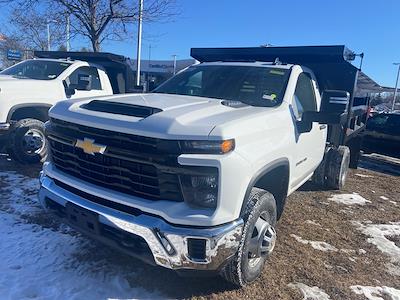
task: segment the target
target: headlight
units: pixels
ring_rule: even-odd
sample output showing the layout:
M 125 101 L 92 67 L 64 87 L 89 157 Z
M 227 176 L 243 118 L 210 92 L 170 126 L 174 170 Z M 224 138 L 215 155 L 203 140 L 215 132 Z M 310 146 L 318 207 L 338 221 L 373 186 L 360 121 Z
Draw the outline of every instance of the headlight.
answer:
M 190 170 L 197 171 L 193 174 L 182 175 L 180 176 L 182 187 L 183 196 L 185 201 L 189 204 L 200 207 L 212 208 L 216 208 L 217 204 L 218 196 L 218 169 L 211 167 L 191 167 Z
M 227 139 L 229 140 L 213 141 L 181 141 L 180 144 L 183 153 L 188 154 L 225 154 L 230 152 L 234 150 L 235 146 L 235 139 Z

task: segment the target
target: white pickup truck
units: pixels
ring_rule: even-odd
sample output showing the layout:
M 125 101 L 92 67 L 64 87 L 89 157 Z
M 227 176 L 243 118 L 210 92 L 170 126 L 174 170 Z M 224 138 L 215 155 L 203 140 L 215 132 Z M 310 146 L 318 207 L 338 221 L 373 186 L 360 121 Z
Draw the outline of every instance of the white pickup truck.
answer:
M 37 52 L 38 56 L 42 56 L 47 58 L 37 58 L 23 61 L 5 70 L 0 73 L 0 151 L 5 148 L 8 153 L 15 159 L 24 163 L 34 163 L 42 160 L 46 157 L 47 145 L 44 135 L 44 122 L 48 120 L 48 109 L 57 102 L 64 99 L 73 99 L 111 95 L 120 92 L 113 87 L 110 76 L 116 76 L 112 73 L 109 73 L 104 65 L 105 58 L 113 54 L 95 54 L 89 53 L 85 55 L 72 52 Z M 114 55 L 114 59 L 121 57 Z
M 286 197 L 310 179 L 322 186 L 338 189 L 344 185 L 349 165 L 350 136 L 362 130 L 364 123 L 361 118 L 367 110 L 362 106 L 356 111 L 352 108 L 354 88 L 358 70 L 347 61 L 353 56 L 344 46 L 319 47 L 192 49 L 192 56 L 201 62 L 178 74 L 149 94 L 129 95 L 61 101 L 50 110 L 50 120 L 46 125 L 46 135 L 50 143 L 51 157 L 44 165 L 40 178 L 41 186 L 39 198 L 42 205 L 76 229 L 102 242 L 147 262 L 182 272 L 189 270 L 217 272 L 236 285 L 242 286 L 255 280 L 260 274 L 275 245 L 277 221 L 283 213 Z

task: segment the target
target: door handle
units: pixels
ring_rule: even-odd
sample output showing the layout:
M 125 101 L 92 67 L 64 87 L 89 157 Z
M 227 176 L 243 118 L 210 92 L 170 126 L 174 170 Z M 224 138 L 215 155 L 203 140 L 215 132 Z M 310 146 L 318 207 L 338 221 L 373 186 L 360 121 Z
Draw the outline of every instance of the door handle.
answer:
M 328 126 L 324 124 L 319 126 L 320 130 L 326 129 L 327 127 Z

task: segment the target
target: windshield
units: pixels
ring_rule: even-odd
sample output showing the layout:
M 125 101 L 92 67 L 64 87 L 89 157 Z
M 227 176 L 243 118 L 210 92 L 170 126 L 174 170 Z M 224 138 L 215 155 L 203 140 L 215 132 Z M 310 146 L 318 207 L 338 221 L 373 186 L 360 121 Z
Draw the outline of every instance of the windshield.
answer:
M 11 75 L 17 78 L 23 78 L 41 80 L 51 80 L 57 78 L 62 72 L 68 68 L 72 64 L 65 62 L 52 61 L 36 60 L 28 60 L 21 63 L 11 67 L 1 72 L 0 73 L 2 75 Z
M 271 107 L 279 105 L 282 101 L 290 71 L 286 69 L 267 67 L 243 66 L 223 65 L 219 66 L 215 65 L 200 65 L 193 66 L 175 76 L 157 88 L 154 92 L 159 93 L 187 95 L 238 101 L 254 106 L 262 106 Z

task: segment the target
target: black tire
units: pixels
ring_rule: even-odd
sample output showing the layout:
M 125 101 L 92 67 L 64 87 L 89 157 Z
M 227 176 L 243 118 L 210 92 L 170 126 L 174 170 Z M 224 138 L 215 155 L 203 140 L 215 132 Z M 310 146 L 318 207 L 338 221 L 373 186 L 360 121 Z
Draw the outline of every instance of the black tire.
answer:
M 44 123 L 38 120 L 34 119 L 22 119 L 15 124 L 12 129 L 8 146 L 8 151 L 11 157 L 21 163 L 28 164 L 32 164 L 42 162 L 44 161 L 47 155 L 48 147 L 48 143 L 45 137 L 44 130 Z
M 315 185 L 321 188 L 325 188 L 326 186 L 326 177 L 327 159 L 330 148 L 329 147 L 327 151 L 325 151 L 323 159 L 320 164 L 314 172 L 311 180 Z
M 274 248 L 276 237 L 275 228 L 277 220 L 277 213 L 276 202 L 273 195 L 266 191 L 258 188 L 253 188 L 249 197 L 242 217 L 244 221 L 243 231 L 239 247 L 237 252 L 230 262 L 223 268 L 222 275 L 226 280 L 237 286 L 243 286 L 257 279 L 263 270 L 266 261 Z M 261 242 L 260 246 L 260 257 L 255 257 L 251 251 L 253 242 L 258 240 Z M 268 228 L 259 232 L 256 225 L 259 220 L 262 224 Z M 264 237 L 272 239 L 269 243 L 264 240 Z
M 358 167 L 358 163 L 360 158 L 360 154 L 362 142 L 362 138 L 355 138 L 349 142 L 348 145 L 350 149 L 350 162 L 349 167 L 353 169 L 357 169 Z
M 328 152 L 326 172 L 326 184 L 328 188 L 339 190 L 344 187 L 348 172 L 349 168 L 350 158 L 350 149 L 346 146 L 339 146 L 337 149 L 333 148 Z

